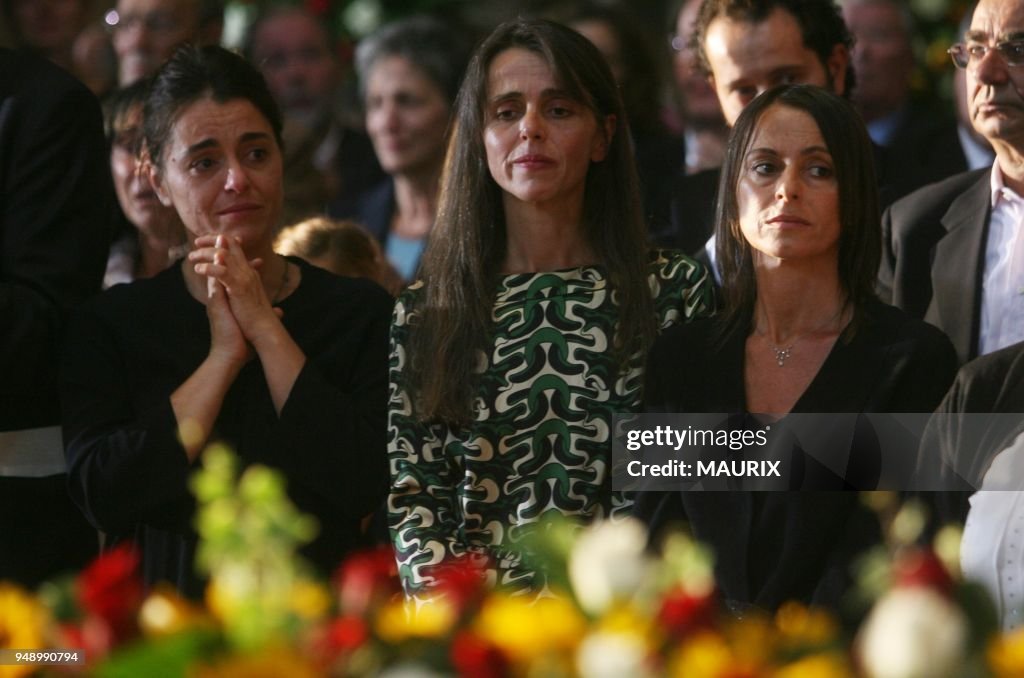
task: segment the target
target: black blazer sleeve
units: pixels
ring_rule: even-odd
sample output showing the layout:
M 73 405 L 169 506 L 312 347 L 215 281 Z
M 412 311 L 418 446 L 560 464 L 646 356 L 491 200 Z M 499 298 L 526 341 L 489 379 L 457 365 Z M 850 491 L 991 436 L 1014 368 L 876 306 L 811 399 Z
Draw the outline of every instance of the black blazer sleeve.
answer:
M 94 96 L 71 76 L 52 65 L 15 52 L 0 49 L 0 318 L 0 421 L 0 430 L 31 428 L 57 422 L 56 357 L 65 312 L 99 290 L 106 259 L 114 203 L 99 106 Z

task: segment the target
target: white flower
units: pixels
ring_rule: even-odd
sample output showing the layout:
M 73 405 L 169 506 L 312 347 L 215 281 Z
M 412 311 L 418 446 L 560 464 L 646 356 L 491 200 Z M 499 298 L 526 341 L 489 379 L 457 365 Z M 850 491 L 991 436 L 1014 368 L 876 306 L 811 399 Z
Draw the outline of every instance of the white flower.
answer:
M 862 629 L 858 641 L 859 652 L 866 675 L 870 678 L 950 678 L 961 675 L 962 664 L 965 657 L 968 632 L 967 623 L 962 611 L 940 593 L 925 587 L 911 587 L 894 589 L 876 603 Z
M 386 668 L 379 674 L 379 678 L 445 678 L 445 674 L 440 673 L 426 665 L 410 661 L 397 663 L 393 666 Z
M 645 579 L 651 569 L 651 560 L 645 553 L 647 531 L 644 525 L 638 521 L 630 519 L 619 521 L 602 521 L 584 531 L 572 549 L 569 560 L 569 574 L 574 591 L 581 606 L 590 614 L 601 614 L 613 601 L 632 597 Z
M 590 635 L 581 643 L 577 652 L 577 667 L 581 678 L 619 678 L 626 676 L 641 678 L 653 675 L 645 664 L 647 649 L 641 637 L 631 633 L 598 632 Z

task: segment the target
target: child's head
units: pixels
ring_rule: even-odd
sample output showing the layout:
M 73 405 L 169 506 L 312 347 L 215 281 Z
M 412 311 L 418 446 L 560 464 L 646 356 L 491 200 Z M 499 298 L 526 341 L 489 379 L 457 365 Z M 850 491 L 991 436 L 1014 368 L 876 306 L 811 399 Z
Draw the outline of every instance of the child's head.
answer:
M 276 239 L 275 250 L 283 254 L 298 256 L 317 266 L 339 275 L 368 278 L 377 282 L 394 295 L 401 285 L 400 279 L 385 258 L 379 244 L 366 230 L 352 221 L 337 221 L 322 217 L 315 217 L 284 228 Z

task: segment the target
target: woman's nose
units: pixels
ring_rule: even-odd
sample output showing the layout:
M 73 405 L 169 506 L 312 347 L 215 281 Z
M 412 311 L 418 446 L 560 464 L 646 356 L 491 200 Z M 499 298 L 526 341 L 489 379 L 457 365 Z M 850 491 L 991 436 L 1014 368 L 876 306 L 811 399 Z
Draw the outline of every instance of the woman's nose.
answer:
M 541 138 L 543 135 L 544 123 L 542 117 L 534 110 L 528 109 L 521 119 L 520 124 L 520 133 L 521 139 L 526 140 L 533 138 Z
M 400 125 L 400 117 L 398 114 L 398 109 L 395 105 L 385 104 L 380 111 L 381 120 L 383 128 L 389 131 L 395 131 Z
M 798 172 L 792 168 L 787 168 L 780 176 L 776 186 L 776 199 L 790 201 L 797 199 L 800 193 Z
M 250 184 L 246 172 L 240 163 L 234 162 L 229 165 L 225 182 L 225 189 L 230 192 L 241 193 L 245 192 Z

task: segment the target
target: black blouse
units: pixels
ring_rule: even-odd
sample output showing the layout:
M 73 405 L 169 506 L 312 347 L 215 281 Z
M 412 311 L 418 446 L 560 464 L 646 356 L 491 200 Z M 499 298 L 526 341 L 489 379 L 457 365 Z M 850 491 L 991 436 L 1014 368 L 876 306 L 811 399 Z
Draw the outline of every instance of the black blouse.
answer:
M 116 538 L 133 538 L 142 550 L 146 581 L 169 580 L 188 596 L 200 596 L 202 584 L 193 571 L 196 536 L 192 526 L 194 503 L 186 483 L 193 469 L 179 441 L 170 396 L 198 367 L 209 351 L 210 333 L 205 307 L 188 294 L 179 264 L 151 279 L 114 287 L 80 310 L 69 331 L 62 374 L 63 426 L 71 494 L 93 524 Z M 387 335 L 392 300 L 380 287 L 363 280 L 340 278 L 292 257 L 303 273 L 299 287 L 280 304 L 284 325 L 308 359 L 278 417 L 258 358 L 245 365 L 226 395 L 210 440 L 230 444 L 244 464 L 261 463 L 281 470 L 287 481 L 288 494 L 299 508 L 319 519 L 320 533 L 304 554 L 323 571 L 333 568 L 358 539 L 360 518 L 375 509 L 387 488 L 386 443 Z

